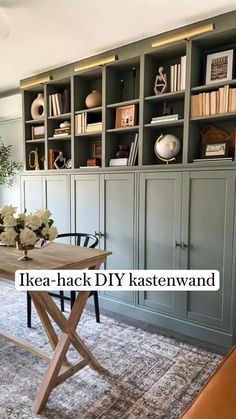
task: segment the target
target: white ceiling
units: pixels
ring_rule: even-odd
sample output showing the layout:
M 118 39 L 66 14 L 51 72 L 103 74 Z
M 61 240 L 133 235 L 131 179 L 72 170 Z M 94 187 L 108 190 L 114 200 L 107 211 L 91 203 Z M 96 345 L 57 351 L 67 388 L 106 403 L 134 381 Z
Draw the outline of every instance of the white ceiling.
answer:
M 0 0 L 0 15 L 1 21 L 9 24 L 9 36 L 4 40 L 0 38 L 0 93 L 6 91 L 17 88 L 19 84 L 19 80 L 47 70 L 52 68 L 61 66 L 125 44 L 197 21 L 236 9 L 236 0 L 119 0 Z

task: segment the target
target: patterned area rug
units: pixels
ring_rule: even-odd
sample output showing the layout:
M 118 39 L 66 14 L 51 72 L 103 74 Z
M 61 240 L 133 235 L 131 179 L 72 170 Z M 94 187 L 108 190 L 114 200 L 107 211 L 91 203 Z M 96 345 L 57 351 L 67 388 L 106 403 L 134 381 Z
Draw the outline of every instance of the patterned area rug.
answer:
M 70 419 L 74 418 L 79 419 L 177 419 L 194 397 L 221 360 L 220 356 L 174 340 L 125 325 L 103 316 L 99 325 L 95 321 L 94 316 L 85 313 L 79 327 L 79 332 L 81 336 L 92 350 L 102 365 L 110 371 L 112 377 L 108 379 L 86 368 L 61 385 L 54 389 L 46 408 L 42 412 L 41 416 L 35 415 L 30 410 L 39 384 L 45 371 L 46 363 L 1 339 L 0 344 L 0 419 L 10 418 L 31 419 L 39 418 Z M 26 296 L 5 283 L 0 283 L 1 326 L 18 336 L 26 338 L 46 350 L 50 350 L 36 314 L 32 315 L 34 328 L 30 330 L 26 328 Z M 76 359 L 72 348 L 68 356 L 71 360 Z

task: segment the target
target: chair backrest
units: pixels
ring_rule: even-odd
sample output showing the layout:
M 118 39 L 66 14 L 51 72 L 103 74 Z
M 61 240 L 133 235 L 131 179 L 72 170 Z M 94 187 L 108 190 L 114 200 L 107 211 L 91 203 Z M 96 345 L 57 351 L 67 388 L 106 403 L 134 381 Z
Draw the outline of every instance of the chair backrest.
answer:
M 65 234 L 60 234 L 56 237 L 58 238 L 62 238 L 67 237 L 76 239 L 75 240 L 75 244 L 78 246 L 93 248 L 94 248 L 98 245 L 99 241 L 97 237 L 94 235 L 86 233 L 63 233 Z

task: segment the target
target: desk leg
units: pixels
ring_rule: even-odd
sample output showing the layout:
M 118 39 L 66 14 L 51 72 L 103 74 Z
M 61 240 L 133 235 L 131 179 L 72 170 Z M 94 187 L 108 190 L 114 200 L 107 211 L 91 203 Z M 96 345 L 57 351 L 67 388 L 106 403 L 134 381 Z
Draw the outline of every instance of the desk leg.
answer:
M 74 304 L 68 319 L 62 313 L 48 293 L 38 291 L 34 293 L 34 299 L 41 308 L 46 311 L 47 315 L 49 314 L 63 332 L 56 346 L 54 354 L 50 362 L 42 383 L 40 387 L 32 409 L 34 413 L 39 413 L 45 406 L 52 390 L 56 386 L 72 375 L 80 369 L 87 365 L 100 372 L 104 371 L 99 363 L 88 348 L 77 334 L 76 329 L 81 317 L 88 298 L 91 291 L 84 291 L 79 293 Z M 67 352 L 71 344 L 84 359 L 72 367 L 65 369 L 60 373 L 61 368 Z M 96 266 L 95 269 L 100 268 Z

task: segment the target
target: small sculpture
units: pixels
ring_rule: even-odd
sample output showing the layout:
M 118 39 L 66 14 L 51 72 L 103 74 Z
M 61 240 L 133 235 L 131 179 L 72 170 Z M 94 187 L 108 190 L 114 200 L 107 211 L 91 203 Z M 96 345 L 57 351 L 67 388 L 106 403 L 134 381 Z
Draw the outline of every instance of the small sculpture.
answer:
M 38 153 L 37 148 L 35 150 L 31 150 L 29 153 L 29 165 L 30 169 L 39 170 L 40 170 L 39 161 L 39 157 Z
M 167 80 L 166 73 L 164 73 L 164 69 L 163 67 L 159 67 L 158 72 L 160 73 L 156 76 L 155 80 L 154 89 L 154 93 L 157 95 L 164 93 L 167 89 Z
M 59 153 L 54 162 L 54 167 L 57 169 L 64 169 L 66 166 L 66 159 L 63 155 L 63 152 L 61 151 L 59 151 Z

